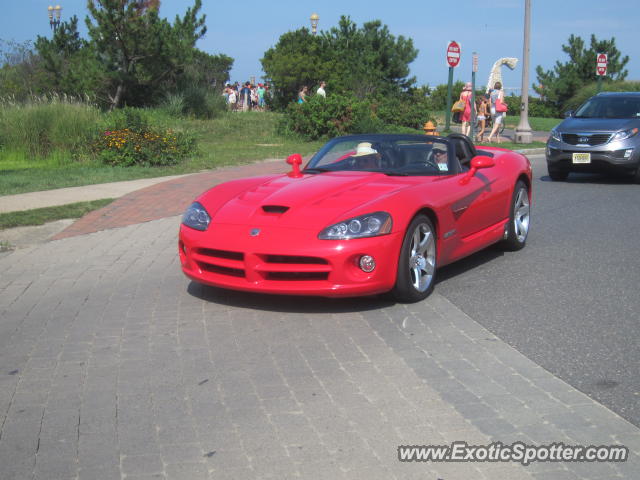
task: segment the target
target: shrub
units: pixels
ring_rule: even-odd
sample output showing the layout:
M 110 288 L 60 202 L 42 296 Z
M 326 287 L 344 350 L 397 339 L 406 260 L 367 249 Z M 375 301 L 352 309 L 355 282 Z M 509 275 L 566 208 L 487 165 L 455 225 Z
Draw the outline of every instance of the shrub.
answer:
M 373 114 L 379 117 L 385 125 L 390 125 L 418 129 L 422 128 L 423 124 L 430 119 L 430 102 L 428 98 L 417 93 L 412 95 L 384 97 L 372 103 Z
M 163 166 L 176 164 L 195 150 L 195 142 L 192 136 L 170 130 L 158 131 L 150 129 L 140 131 L 127 128 L 104 131 L 94 142 L 92 147 L 98 158 L 105 164 L 115 166 Z
M 7 98 L 0 100 L 0 142 L 4 149 L 19 152 L 25 152 L 27 157 L 35 159 L 44 158 L 57 151 L 76 151 L 89 143 L 99 125 L 100 115 L 99 109 L 88 102 L 68 97 L 32 97 L 27 103 L 19 103 Z
M 136 132 L 146 132 L 149 128 L 148 113 L 143 109 L 128 107 L 126 107 L 119 110 L 115 110 L 109 113 L 105 120 L 106 124 L 111 126 L 110 130 L 130 130 Z
M 557 118 L 556 111 L 554 106 L 543 101 L 539 98 L 533 97 L 528 97 L 529 107 L 529 117 Z M 509 110 L 509 115 L 516 116 L 520 115 L 521 103 L 521 96 L 511 95 L 505 97 L 505 102 L 507 103 Z
M 368 99 L 360 100 L 352 96 L 342 96 L 333 94 L 323 98 L 319 96 L 313 96 L 306 102 L 302 104 L 289 104 L 279 128 L 280 133 L 292 132 L 313 140 L 324 138 L 356 133 L 365 133 L 406 132 L 421 127 L 424 122 L 430 119 L 428 108 L 428 100 L 422 96 L 413 96 L 409 95 L 376 99 Z
M 184 105 L 183 114 L 197 118 L 204 119 L 211 119 L 219 116 L 228 109 L 227 108 L 224 98 L 221 93 L 205 86 L 195 85 L 190 85 L 181 92 L 184 100 Z
M 184 95 L 180 93 L 173 93 L 166 95 L 164 100 L 160 106 L 160 108 L 166 112 L 169 115 L 173 117 L 179 117 L 183 116 L 185 109 L 185 104 Z
M 313 96 L 304 104 L 293 103 L 288 106 L 282 122 L 279 127 L 281 132 L 292 132 L 301 134 L 310 139 L 318 139 L 343 135 L 354 132 L 354 126 L 363 123 L 368 113 L 368 105 L 364 102 L 358 100 L 354 97 L 350 97 L 335 95 L 331 95 L 326 98 L 318 96 Z

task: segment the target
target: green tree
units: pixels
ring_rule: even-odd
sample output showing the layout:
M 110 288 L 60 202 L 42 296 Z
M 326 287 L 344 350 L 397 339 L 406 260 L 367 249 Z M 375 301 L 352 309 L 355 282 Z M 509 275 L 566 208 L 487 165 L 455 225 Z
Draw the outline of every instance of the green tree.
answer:
M 620 81 L 624 80 L 629 73 L 625 68 L 629 60 L 628 56 L 622 57 L 615 44 L 615 38 L 599 41 L 592 34 L 588 50 L 582 38 L 572 34 L 569 38 L 568 45 L 563 45 L 561 50 L 569 56 L 569 62 L 563 63 L 557 60 L 553 69 L 544 71 L 540 65 L 536 69 L 538 83 L 533 85 L 534 89 L 544 100 L 555 108 L 558 114 L 566 108 L 568 100 L 582 87 L 596 79 L 596 57 L 598 53 L 606 53 L 608 57 L 607 80 Z
M 371 95 L 392 95 L 406 92 L 415 82 L 415 78 L 409 76 L 409 64 L 416 58 L 418 51 L 413 46 L 413 41 L 402 36 L 396 37 L 390 33 L 389 29 L 378 20 L 367 22 L 360 28 L 348 17 L 342 16 L 338 25 L 317 36 L 312 36 L 306 28 L 283 34 L 276 45 L 265 53 L 261 61 L 268 81 L 274 86 L 277 103 L 281 105 L 294 100 L 298 89 L 303 85 L 317 85 L 322 79 L 328 83 L 328 92 L 349 94 L 353 94 L 358 98 L 364 98 Z
M 307 28 L 302 28 L 298 30 L 284 33 L 276 45 L 265 52 L 261 61 L 266 80 L 272 85 L 272 104 L 277 108 L 284 108 L 287 104 L 297 98 L 297 93 L 303 85 L 311 86 L 317 84 L 330 68 L 321 66 L 324 61 L 322 54 L 322 46 L 320 38 L 311 34 Z
M 2 64 L 0 71 L 0 96 L 8 96 L 18 100 L 24 100 L 30 95 L 43 93 L 42 85 L 46 83 L 45 75 L 40 58 L 34 51 L 32 41 L 26 41 L 22 43 L 14 41 L 8 41 L 0 40 L 0 60 Z
M 77 28 L 79 19 L 74 15 L 68 22 L 63 22 L 55 31 L 52 39 L 38 36 L 35 45 L 43 67 L 47 73 L 45 81 L 47 90 L 73 95 L 85 94 L 95 97 L 104 81 L 104 77 L 93 46 L 88 42 L 81 38 Z
M 201 6 L 201 0 L 195 0 L 194 6 L 188 9 L 182 19 L 177 15 L 173 24 L 159 17 L 157 7 L 141 8 L 140 2 L 133 0 L 88 0 L 88 9 L 95 23 L 88 17 L 86 21 L 92 43 L 96 50 L 107 80 L 107 95 L 110 108 L 116 108 L 123 104 L 136 105 L 147 104 L 158 98 L 167 84 L 175 84 L 177 78 L 183 70 L 193 59 L 196 41 L 206 33 L 205 16 L 197 17 Z

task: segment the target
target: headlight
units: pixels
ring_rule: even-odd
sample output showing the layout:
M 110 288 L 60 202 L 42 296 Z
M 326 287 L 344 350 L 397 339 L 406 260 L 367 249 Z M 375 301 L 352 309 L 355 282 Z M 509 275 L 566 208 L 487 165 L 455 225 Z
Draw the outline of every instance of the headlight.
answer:
M 182 218 L 182 223 L 187 226 L 194 229 L 203 231 L 207 229 L 211 219 L 208 213 L 204 207 L 198 202 L 193 202 L 188 208 L 185 212 Z
M 392 228 L 392 218 L 387 212 L 376 212 L 374 213 L 358 216 L 330 226 L 321 231 L 318 237 L 320 239 L 342 240 L 377 236 L 390 233 Z
M 614 134 L 611 141 L 613 141 L 624 140 L 633 136 L 637 134 L 638 132 L 638 128 L 634 128 L 619 132 L 618 132 Z
M 561 135 L 557 130 L 553 129 L 550 132 L 550 134 L 551 138 L 557 141 L 561 142 L 562 140 Z

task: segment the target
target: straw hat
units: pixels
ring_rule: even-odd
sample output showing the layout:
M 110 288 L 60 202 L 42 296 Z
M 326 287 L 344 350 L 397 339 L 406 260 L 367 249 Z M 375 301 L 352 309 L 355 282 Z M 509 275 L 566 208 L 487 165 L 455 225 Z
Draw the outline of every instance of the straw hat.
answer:
M 355 157 L 369 155 L 379 153 L 374 149 L 372 148 L 372 144 L 369 142 L 362 142 L 358 144 L 356 149 L 356 153 L 351 156 Z

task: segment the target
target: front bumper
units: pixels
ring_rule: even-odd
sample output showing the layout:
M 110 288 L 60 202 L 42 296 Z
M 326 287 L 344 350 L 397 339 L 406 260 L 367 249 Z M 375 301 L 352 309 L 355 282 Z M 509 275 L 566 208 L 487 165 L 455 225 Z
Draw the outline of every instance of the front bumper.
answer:
M 632 146 L 617 145 L 613 148 L 606 149 L 606 146 L 590 147 L 582 147 L 565 143 L 550 139 L 547 144 L 546 151 L 546 159 L 548 168 L 555 170 L 562 171 L 593 173 L 607 172 L 618 173 L 626 173 L 633 174 L 640 166 L 640 148 Z M 573 153 L 590 153 L 590 163 L 573 163 Z
M 341 241 L 317 239 L 317 232 L 299 229 L 282 229 L 274 227 L 264 227 L 258 236 L 249 236 L 249 227 L 238 225 L 212 225 L 204 233 L 181 225 L 179 237 L 179 253 L 183 272 L 194 281 L 214 286 L 236 290 L 275 294 L 339 297 L 368 295 L 386 292 L 392 289 L 395 283 L 398 258 L 403 236 L 400 232 L 376 237 Z M 362 255 L 374 256 L 376 267 L 371 273 L 366 273 L 359 268 L 358 263 Z

